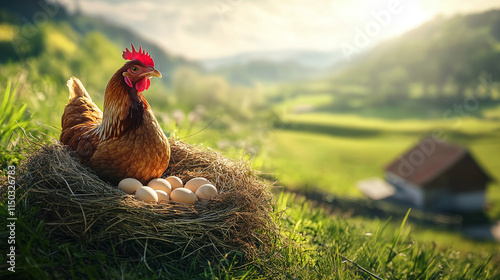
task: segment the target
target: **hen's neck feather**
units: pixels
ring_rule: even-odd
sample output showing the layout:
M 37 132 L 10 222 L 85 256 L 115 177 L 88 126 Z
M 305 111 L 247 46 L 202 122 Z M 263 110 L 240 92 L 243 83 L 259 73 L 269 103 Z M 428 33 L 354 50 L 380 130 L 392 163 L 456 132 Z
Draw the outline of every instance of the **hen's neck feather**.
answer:
M 138 128 L 142 124 L 144 112 L 151 108 L 141 92 L 137 92 L 135 87 L 129 87 L 124 80 L 122 73 L 126 70 L 122 69 L 119 69 L 110 80 L 106 88 L 104 99 L 102 123 L 96 128 L 96 132 L 101 140 L 119 137 L 129 130 Z

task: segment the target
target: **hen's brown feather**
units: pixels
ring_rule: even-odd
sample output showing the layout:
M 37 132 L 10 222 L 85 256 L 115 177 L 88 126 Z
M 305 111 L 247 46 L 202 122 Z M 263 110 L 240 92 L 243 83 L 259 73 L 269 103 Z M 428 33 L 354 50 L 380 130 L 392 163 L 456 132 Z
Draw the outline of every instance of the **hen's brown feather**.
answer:
M 70 95 L 69 103 L 66 106 L 62 118 L 62 132 L 60 138 L 61 142 L 68 145 L 74 150 L 75 150 L 85 163 L 90 159 L 98 144 L 97 139 L 91 137 L 88 133 L 92 128 L 101 124 L 103 115 L 101 111 L 93 101 L 80 81 L 80 80 L 75 77 L 71 77 L 67 83 Z
M 121 179 L 130 177 L 138 179 L 144 184 L 154 178 L 160 177 L 168 166 L 170 151 L 168 140 L 163 132 L 143 95 L 134 89 L 128 89 L 121 75 L 123 67 L 113 76 L 108 84 L 104 102 L 104 115 L 96 106 L 79 80 L 73 76 L 68 82 L 68 86 L 70 93 L 70 100 L 65 109 L 62 119 L 62 132 L 60 141 L 75 150 L 85 164 L 94 169 L 99 176 L 116 184 Z

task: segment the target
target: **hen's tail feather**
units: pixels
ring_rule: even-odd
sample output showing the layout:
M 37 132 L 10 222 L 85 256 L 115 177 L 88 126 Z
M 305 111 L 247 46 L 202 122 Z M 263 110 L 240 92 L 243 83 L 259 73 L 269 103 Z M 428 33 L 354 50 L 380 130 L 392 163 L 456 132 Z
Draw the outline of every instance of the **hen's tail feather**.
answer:
M 76 133 L 75 126 L 86 123 L 89 128 L 93 124 L 99 124 L 102 120 L 102 112 L 93 101 L 83 85 L 79 79 L 75 77 L 71 77 L 68 81 L 67 84 L 69 91 L 69 101 L 65 108 L 62 118 L 61 126 L 62 126 L 61 142 L 65 143 Z
M 92 99 L 79 79 L 73 76 L 67 81 L 67 85 L 69 90 L 69 100 L 70 100 L 76 97 L 83 97 L 87 98 L 91 101 L 93 100 Z

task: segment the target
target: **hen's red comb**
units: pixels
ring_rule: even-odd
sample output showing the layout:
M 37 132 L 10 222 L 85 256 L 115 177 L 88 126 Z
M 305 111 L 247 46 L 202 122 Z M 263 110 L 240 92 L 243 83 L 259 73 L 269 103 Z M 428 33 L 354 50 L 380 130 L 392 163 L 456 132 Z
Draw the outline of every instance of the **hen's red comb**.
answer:
M 140 46 L 138 51 L 136 51 L 133 44 L 131 44 L 132 48 L 132 53 L 127 47 L 126 49 L 123 53 L 122 57 L 125 59 L 130 60 L 138 60 L 140 61 L 145 65 L 149 67 L 154 67 L 154 62 L 149 53 L 144 50 L 142 50 L 141 46 Z

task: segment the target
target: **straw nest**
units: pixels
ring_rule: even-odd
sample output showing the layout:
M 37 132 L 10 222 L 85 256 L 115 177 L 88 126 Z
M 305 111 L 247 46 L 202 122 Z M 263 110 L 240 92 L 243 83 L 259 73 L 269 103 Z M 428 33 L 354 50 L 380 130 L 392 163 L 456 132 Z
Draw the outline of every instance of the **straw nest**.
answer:
M 177 140 L 171 139 L 171 158 L 169 166 L 163 177 L 174 175 L 180 177 L 184 182 L 195 177 L 204 177 L 215 184 L 220 194 L 214 199 L 199 202 L 195 205 L 186 205 L 173 202 L 169 204 L 150 204 L 139 201 L 98 178 L 92 171 L 81 164 L 75 154 L 59 143 L 44 144 L 31 153 L 21 167 L 22 176 L 19 185 L 27 191 L 27 205 L 37 208 L 41 219 L 45 220 L 49 237 L 62 241 L 88 242 L 100 250 L 107 251 L 130 260 L 145 260 L 150 264 L 154 262 L 176 261 L 185 258 L 196 257 L 204 259 L 215 259 L 236 251 L 242 252 L 249 258 L 266 251 L 277 228 L 271 218 L 271 196 L 268 183 L 259 178 L 246 162 L 229 160 L 218 153 L 205 149 L 197 148 Z

